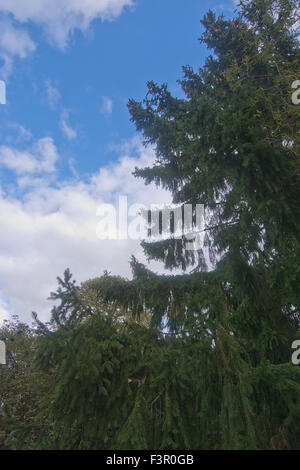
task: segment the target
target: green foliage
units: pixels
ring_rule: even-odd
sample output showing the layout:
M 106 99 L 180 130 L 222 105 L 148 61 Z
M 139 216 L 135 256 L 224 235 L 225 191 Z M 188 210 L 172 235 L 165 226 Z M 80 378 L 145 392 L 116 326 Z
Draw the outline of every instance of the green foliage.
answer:
M 51 377 L 36 368 L 34 363 L 36 347 L 35 331 L 17 320 L 13 322 L 5 322 L 0 331 L 0 340 L 5 341 L 6 347 L 6 356 L 7 364 L 0 366 L 0 449 L 4 450 L 11 449 L 32 449 L 42 445 L 45 428 L 50 435 L 52 426 L 45 420 L 47 405 L 46 396 L 50 390 Z
M 239 330 L 239 312 L 229 316 L 228 306 L 224 305 L 222 291 L 206 308 L 210 315 L 202 311 L 191 322 L 185 321 L 185 329 L 164 332 L 156 325 L 144 324 L 134 317 L 129 304 L 120 308 L 122 297 L 114 303 L 115 315 L 112 310 L 113 286 L 122 293 L 126 292 L 128 281 L 106 275 L 84 284 L 78 291 L 93 304 L 93 315 L 81 316 L 76 325 L 61 324 L 60 307 L 64 318 L 69 317 L 65 310 L 67 291 L 59 293 L 61 304 L 54 310 L 57 323 L 50 333 L 41 325 L 39 330 L 37 366 L 45 373 L 52 375 L 52 388 L 49 394 L 48 421 L 51 425 L 51 438 L 43 448 L 60 449 L 158 449 L 166 450 L 187 449 L 268 449 L 282 427 L 287 448 L 299 449 L 299 436 L 297 432 L 299 419 L 300 370 L 289 362 L 282 362 L 286 343 L 267 327 L 256 336 L 249 335 L 247 330 Z M 195 292 L 182 297 L 182 305 L 192 309 L 204 298 L 211 299 L 211 292 L 196 294 L 200 273 L 188 276 L 158 278 L 140 267 L 142 275 L 148 276 L 148 282 L 142 282 L 146 298 L 151 289 L 151 277 L 172 291 L 178 302 L 177 291 L 184 295 L 186 286 L 194 284 Z M 211 273 L 213 290 L 215 273 Z M 76 307 L 72 304 L 73 313 L 80 307 Z M 72 299 L 73 286 L 69 292 Z

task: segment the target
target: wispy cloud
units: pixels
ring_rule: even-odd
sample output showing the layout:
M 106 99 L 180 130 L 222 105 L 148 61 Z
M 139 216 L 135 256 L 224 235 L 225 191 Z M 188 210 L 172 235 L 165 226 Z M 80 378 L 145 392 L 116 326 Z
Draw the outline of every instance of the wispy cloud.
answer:
M 45 89 L 46 93 L 47 101 L 51 109 L 56 109 L 61 99 L 61 95 L 58 89 L 54 86 L 53 85 L 50 80 L 47 80 L 45 83 Z
M 68 122 L 70 113 L 67 109 L 63 109 L 62 96 L 58 88 L 54 86 L 50 80 L 45 81 L 45 88 L 47 99 L 48 104 L 52 110 L 60 112 L 60 116 L 59 125 L 61 130 L 64 134 L 69 140 L 73 140 L 77 138 L 77 132 Z
M 0 70 L 1 78 L 7 79 L 12 72 L 14 60 L 18 58 L 23 59 L 29 56 L 33 52 L 35 51 L 36 47 L 35 43 L 30 38 L 28 33 L 22 28 L 15 26 L 9 18 L 5 16 L 0 19 L 0 56 L 3 62 L 3 65 Z
M 111 115 L 113 111 L 113 100 L 108 97 L 102 97 L 100 108 L 100 113 L 107 117 L 111 116 Z
M 7 144 L 8 143 L 12 142 L 17 143 L 29 141 L 31 140 L 32 136 L 31 132 L 18 122 L 9 122 L 7 125 L 10 131 L 5 140 Z
M 77 134 L 76 130 L 71 127 L 68 123 L 69 113 L 67 110 L 64 110 L 61 115 L 60 124 L 61 129 L 65 135 L 69 140 L 73 140 L 77 138 Z

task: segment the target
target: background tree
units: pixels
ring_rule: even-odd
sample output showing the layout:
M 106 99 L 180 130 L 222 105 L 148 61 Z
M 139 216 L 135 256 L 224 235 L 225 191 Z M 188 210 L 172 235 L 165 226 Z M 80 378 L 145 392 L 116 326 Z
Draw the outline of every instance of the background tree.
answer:
M 45 420 L 47 405 L 47 397 L 49 390 L 51 378 L 35 367 L 35 353 L 36 349 L 34 329 L 16 319 L 12 322 L 5 322 L 0 331 L 0 339 L 6 342 L 7 364 L 0 366 L 0 446 L 1 450 L 32 449 L 41 445 L 46 430 L 51 432 L 51 427 Z M 46 437 L 48 441 L 51 433 Z

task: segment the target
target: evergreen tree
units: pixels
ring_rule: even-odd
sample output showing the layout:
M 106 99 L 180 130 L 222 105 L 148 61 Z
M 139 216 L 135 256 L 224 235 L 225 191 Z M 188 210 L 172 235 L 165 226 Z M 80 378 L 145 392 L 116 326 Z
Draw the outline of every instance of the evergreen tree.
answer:
M 300 110 L 291 100 L 291 85 L 300 75 L 299 24 L 299 1 L 244 0 L 240 2 L 240 13 L 235 19 L 226 20 L 210 11 L 202 21 L 205 30 L 201 39 L 213 52 L 198 73 L 186 66 L 181 84 L 187 99 L 173 97 L 166 86 L 148 82 L 148 94 L 142 104 L 130 99 L 129 111 L 138 131 L 143 133 L 145 144 L 155 145 L 157 160 L 152 168 L 136 169 L 135 175 L 144 179 L 147 184 L 153 182 L 170 190 L 176 204 L 204 204 L 206 211 L 205 246 L 194 254 L 187 250 L 185 239 L 142 243 L 149 259 L 162 260 L 169 270 L 180 266 L 185 270 L 194 263 L 194 274 L 173 277 L 155 276 L 137 263 L 133 263 L 134 278 L 124 297 L 123 290 L 110 293 L 112 298 L 127 299 L 133 311 L 142 306 L 150 309 L 156 322 L 168 321 L 168 328 L 175 333 L 187 330 L 192 334 L 194 328 L 202 332 L 201 340 L 211 337 L 212 355 L 217 355 L 215 372 L 221 385 L 218 424 L 223 429 L 219 447 L 268 446 L 270 438 L 283 425 L 289 442 L 294 444 L 299 404 L 295 390 L 299 385 L 299 381 L 293 383 L 294 391 L 287 392 L 289 380 L 297 371 L 290 365 L 291 345 L 299 326 L 299 266 L 300 176 L 299 172 Z M 214 268 L 210 273 L 205 268 L 207 250 Z M 200 368 L 199 375 L 209 375 L 208 371 Z M 278 393 L 281 386 L 286 391 Z
M 33 449 L 42 445 L 43 438 L 47 433 L 47 441 L 51 441 L 51 425 L 45 418 L 47 414 L 47 397 L 50 389 L 51 377 L 35 367 L 36 336 L 34 329 L 22 323 L 17 319 L 11 322 L 6 321 L 0 329 L 0 339 L 5 341 L 7 365 L 0 365 L 0 450 Z
M 209 11 L 202 21 L 204 32 L 201 39 L 213 52 L 199 72 L 185 66 L 181 84 L 187 98 L 181 99 L 172 96 L 167 86 L 149 82 L 147 97 L 140 103 L 130 99 L 129 108 L 132 120 L 143 134 L 145 143 L 156 147 L 157 161 L 152 168 L 136 169 L 136 175 L 170 190 L 176 204 L 204 204 L 206 211 L 205 245 L 196 252 L 187 251 L 185 238 L 142 243 L 149 259 L 161 260 L 168 269 L 183 268 L 183 275 L 157 275 L 132 258 L 133 281 L 108 275 L 90 281 L 80 288 L 72 284 L 68 271 L 55 298 L 61 300 L 61 305 L 54 309 L 49 329 L 41 325 L 39 365 L 54 371 L 52 418 L 57 425 L 57 448 L 164 449 L 258 449 L 281 448 L 299 449 L 300 387 L 300 370 L 291 363 L 291 345 L 299 327 L 299 291 L 300 271 L 299 222 L 300 218 L 299 127 L 300 108 L 291 103 L 292 83 L 300 77 L 299 30 L 299 0 L 241 0 L 239 16 L 229 21 Z M 140 318 L 152 319 L 142 325 Z

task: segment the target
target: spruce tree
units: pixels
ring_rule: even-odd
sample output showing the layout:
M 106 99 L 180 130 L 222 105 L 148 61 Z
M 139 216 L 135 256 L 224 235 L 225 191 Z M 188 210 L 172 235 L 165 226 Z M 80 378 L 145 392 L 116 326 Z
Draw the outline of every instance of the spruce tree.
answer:
M 220 448 L 269 447 L 271 436 L 284 429 L 287 445 L 294 446 L 299 415 L 299 372 L 291 363 L 291 343 L 296 338 L 299 325 L 299 266 L 300 176 L 299 172 L 300 110 L 291 100 L 291 85 L 300 75 L 299 24 L 299 0 L 241 0 L 237 18 L 228 20 L 209 11 L 202 21 L 204 32 L 201 39 L 213 53 L 196 73 L 191 67 L 184 67 L 184 78 L 179 82 L 187 98 L 181 99 L 172 96 L 167 86 L 149 82 L 147 97 L 140 103 L 130 99 L 129 111 L 138 131 L 142 132 L 145 144 L 155 146 L 157 159 L 153 167 L 136 169 L 135 175 L 144 179 L 146 184 L 153 182 L 171 191 L 175 204 L 204 204 L 206 211 L 205 243 L 203 248 L 194 253 L 187 250 L 185 238 L 142 243 L 149 260 L 162 260 L 168 269 L 181 267 L 185 271 L 193 264 L 193 272 L 182 276 L 156 276 L 137 262 L 132 262 L 134 278 L 126 290 L 112 292 L 111 296 L 128 302 L 134 312 L 142 307 L 150 310 L 157 325 L 161 326 L 166 319 L 168 330 L 176 334 L 188 331 L 190 335 L 200 332 L 199 342 L 211 341 L 211 354 L 215 362 L 214 375 L 219 386 L 216 418 Z M 202 366 L 198 371 L 199 376 L 209 377 L 212 373 Z M 214 269 L 207 272 L 207 251 Z M 216 393 L 217 384 L 214 391 L 207 390 L 202 398 L 209 403 L 208 393 Z M 209 408 L 202 415 L 208 420 Z
M 292 343 L 297 337 L 299 325 L 299 264 L 300 176 L 299 172 L 300 108 L 292 103 L 292 83 L 300 77 L 299 28 L 299 0 L 241 0 L 237 17 L 228 20 L 209 11 L 202 21 L 204 32 L 201 39 L 212 52 L 198 72 L 184 66 L 184 76 L 180 83 L 185 94 L 184 100 L 172 96 L 167 86 L 149 82 L 147 97 L 140 103 L 130 99 L 129 111 L 138 131 L 142 132 L 145 144 L 155 146 L 157 159 L 153 167 L 136 169 L 135 175 L 170 190 L 175 204 L 204 204 L 206 212 L 205 244 L 195 252 L 187 251 L 185 238 L 142 242 L 149 260 L 161 260 L 167 269 L 183 268 L 182 275 L 157 275 L 133 258 L 131 263 L 134 277 L 131 281 L 106 274 L 77 288 L 70 281 L 69 272 L 61 283 L 66 289 L 57 292 L 62 304 L 53 311 L 51 332 L 41 325 L 40 364 L 54 371 L 52 411 L 58 430 L 57 448 L 143 449 L 261 449 L 280 448 L 299 449 L 300 387 L 300 369 L 291 363 Z M 150 322 L 139 324 L 139 318 L 150 318 Z

